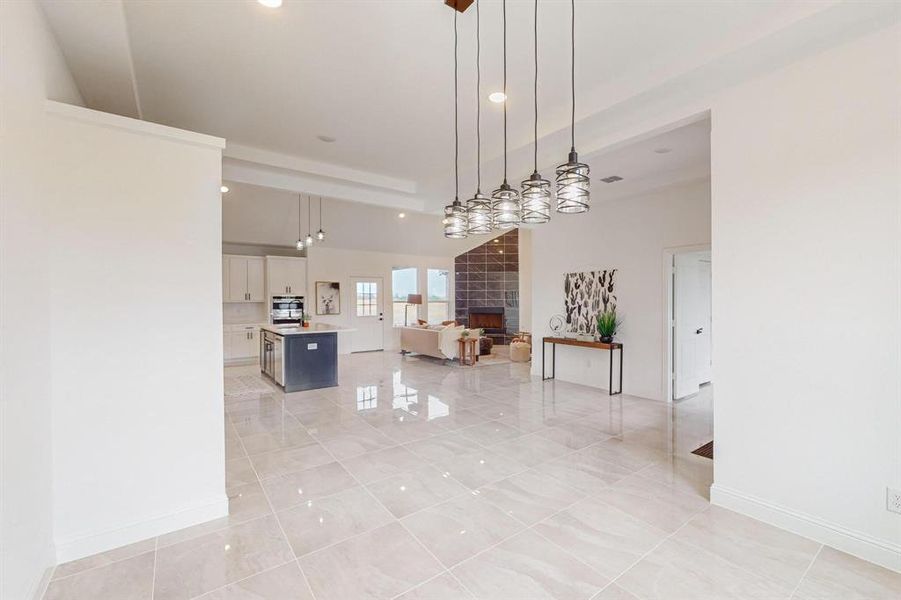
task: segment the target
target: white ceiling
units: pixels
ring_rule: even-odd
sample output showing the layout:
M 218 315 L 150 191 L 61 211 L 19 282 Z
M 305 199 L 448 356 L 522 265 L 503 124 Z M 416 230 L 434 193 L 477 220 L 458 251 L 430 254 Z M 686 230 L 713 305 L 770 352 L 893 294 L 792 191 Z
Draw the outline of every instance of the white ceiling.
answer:
M 281 9 L 267 9 L 254 0 L 82 0 L 41 0 L 80 89 L 91 107 L 227 138 L 224 174 L 231 180 L 411 210 L 436 211 L 453 198 L 453 12 L 439 0 L 327 0 L 286 1 Z M 655 163 L 617 165 L 598 153 L 604 133 L 653 106 L 655 101 L 723 87 L 794 55 L 840 41 L 846 32 L 878 27 L 898 18 L 890 3 L 811 1 L 578 1 L 577 10 L 577 145 L 599 178 L 621 168 L 637 173 L 621 184 L 625 190 L 637 176 L 656 177 Z M 547 177 L 569 150 L 569 1 L 542 0 L 539 6 L 540 81 L 539 166 Z M 508 4 L 509 180 L 516 183 L 532 170 L 532 2 L 512 0 Z M 501 1 L 482 0 L 483 192 L 496 187 L 502 174 L 501 108 L 483 99 L 501 86 Z M 475 6 L 459 17 L 460 43 L 461 198 L 472 194 L 475 183 Z M 331 145 L 316 139 L 319 134 L 337 138 Z

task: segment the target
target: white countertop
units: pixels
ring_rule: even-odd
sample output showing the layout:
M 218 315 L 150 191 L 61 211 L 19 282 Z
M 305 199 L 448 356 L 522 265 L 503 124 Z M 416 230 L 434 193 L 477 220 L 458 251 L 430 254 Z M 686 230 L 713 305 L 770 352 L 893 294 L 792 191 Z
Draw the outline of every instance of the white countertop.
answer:
M 283 336 L 304 335 L 315 334 L 345 332 L 354 331 L 352 328 L 324 323 L 313 323 L 308 327 L 287 326 L 271 325 L 263 325 L 261 329 Z

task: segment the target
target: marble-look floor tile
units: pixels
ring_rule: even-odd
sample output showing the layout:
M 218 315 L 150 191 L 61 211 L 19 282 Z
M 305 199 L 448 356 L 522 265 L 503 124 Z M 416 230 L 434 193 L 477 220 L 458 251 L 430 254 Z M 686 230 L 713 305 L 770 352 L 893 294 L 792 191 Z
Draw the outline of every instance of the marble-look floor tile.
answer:
M 226 461 L 226 490 L 245 485 L 258 482 L 257 476 L 248 458 L 245 457 Z
M 57 566 L 52 575 L 53 579 L 63 578 L 87 570 L 106 565 L 142 554 L 155 551 L 156 545 L 156 538 L 151 538 L 108 551 L 65 563 Z
M 546 461 L 571 453 L 571 449 L 554 441 L 533 433 L 494 445 L 492 450 L 504 456 L 514 459 L 526 466 L 531 467 Z
M 636 442 L 626 441 L 617 437 L 613 437 L 588 447 L 580 452 L 591 455 L 599 460 L 620 466 L 631 472 L 637 471 L 658 462 L 664 461 L 668 459 L 669 454 L 654 447 L 648 447 Z
M 709 498 L 709 491 L 713 481 L 713 461 L 704 457 L 688 454 L 684 456 L 670 456 L 666 460 L 655 463 L 638 472 L 644 477 L 663 482 L 679 490 Z
M 334 459 L 319 443 L 305 446 L 280 450 L 249 457 L 258 475 L 262 479 L 280 476 L 333 462 Z
M 461 435 L 470 439 L 484 446 L 489 446 L 507 440 L 521 436 L 523 433 L 514 427 L 495 421 L 489 421 L 458 430 Z
M 607 584 L 608 580 L 534 532 L 528 530 L 507 540 L 484 553 L 459 565 L 451 571 L 478 599 L 495 600 L 530 599 L 589 600 Z
M 473 596 L 463 587 L 455 577 L 448 573 L 444 573 L 406 592 L 397 598 L 397 600 L 472 600 Z
M 260 484 L 256 482 L 234 487 L 228 490 L 229 516 L 230 522 L 234 523 L 251 520 L 272 513 L 271 508 Z
M 274 509 L 279 511 L 307 501 L 316 499 L 333 494 L 357 485 L 352 476 L 337 462 L 327 464 L 282 476 L 264 480 L 262 484 Z
M 400 524 L 396 522 L 300 558 L 299 563 L 317 600 L 349 600 L 390 599 L 441 573 L 442 567 Z
M 674 532 L 692 517 L 706 508 L 709 504 L 705 498 L 678 491 L 665 484 L 633 475 L 600 492 L 597 496 L 602 500 L 639 519 L 669 533 Z
M 610 579 L 616 578 L 666 537 L 667 533 L 655 528 L 612 507 L 595 498 L 588 498 L 538 524 L 535 530 L 560 547 L 569 551 Z
M 457 456 L 482 449 L 483 447 L 471 439 L 462 435 L 458 432 L 453 432 L 408 444 L 404 446 L 433 464 L 441 464 L 452 460 Z
M 571 422 L 558 425 L 554 427 L 542 430 L 535 434 L 548 439 L 554 441 L 573 450 L 579 450 L 591 445 L 609 438 L 609 434 L 605 432 L 588 425 L 577 422 Z
M 51 582 L 44 596 L 44 600 L 78 600 L 108 598 L 119 600 L 151 600 L 153 591 L 154 552 L 148 552 L 143 554 L 115 562 L 60 579 L 56 579 Z
M 629 476 L 630 472 L 623 467 L 597 459 L 590 454 L 581 451 L 537 465 L 535 469 L 587 494 L 595 494 L 605 489 L 609 486 Z
M 376 451 L 397 445 L 397 442 L 388 437 L 357 417 L 357 421 L 345 422 L 335 425 L 328 425 L 309 429 L 310 433 L 339 460 L 353 457 L 368 452 Z
M 348 471 L 362 483 L 368 483 L 404 472 L 421 468 L 427 464 L 425 460 L 400 445 L 383 450 L 368 453 L 352 458 L 344 460 L 342 464 Z
M 300 428 L 274 432 L 267 432 L 251 434 L 242 436 L 242 440 L 247 454 L 251 456 L 259 454 L 301 446 L 315 444 L 315 440 L 307 433 L 306 428 Z
M 490 503 L 477 496 L 465 495 L 408 516 L 403 521 L 404 525 L 448 568 L 522 530 L 524 526 Z
M 263 572 L 201 596 L 198 600 L 314 600 L 307 583 L 295 560 L 281 566 Z
M 293 555 L 275 517 L 269 516 L 160 549 L 157 553 L 156 578 L 154 586 L 154 600 L 173 600 L 188 599 L 290 561 Z
M 606 587 L 597 595 L 592 598 L 592 600 L 641 600 L 640 598 L 618 586 L 613 582 Z
M 829 547 L 823 547 L 807 574 L 802 580 L 794 596 L 803 600 L 897 600 L 901 595 L 901 574 L 862 560 Z
M 486 485 L 526 470 L 525 466 L 514 460 L 493 452 L 487 449 L 483 449 L 458 456 L 453 459 L 436 464 L 439 468 L 451 474 L 451 476 L 473 490 Z
M 466 488 L 447 474 L 431 466 L 427 466 L 414 471 L 410 471 L 367 485 L 369 489 L 388 510 L 396 517 L 400 518 L 458 495 L 466 493 Z
M 677 532 L 674 538 L 703 548 L 753 573 L 770 578 L 789 591 L 793 590 L 810 564 L 820 547 L 819 543 L 813 541 L 728 510 L 712 506 L 693 518 Z
M 301 556 L 322 548 L 334 543 L 393 522 L 393 517 L 365 488 L 358 486 L 318 500 L 311 500 L 284 511 L 278 512 L 277 516 L 296 556 Z
M 296 418 L 286 411 L 275 413 L 270 413 L 262 415 L 257 414 L 253 414 L 242 416 L 233 416 L 231 419 L 237 433 L 243 437 L 248 435 L 267 432 L 272 433 L 282 432 L 299 428 L 301 425 Z
M 494 483 L 479 489 L 481 497 L 489 501 L 517 520 L 527 525 L 532 525 L 584 497 L 584 493 L 540 472 L 529 470 Z
M 639 597 L 648 600 L 683 600 L 687 598 L 742 598 L 768 600 L 785 598 L 788 594 L 782 587 L 767 579 L 761 578 L 703 549 L 669 539 L 652 551 L 616 581 L 617 585 Z

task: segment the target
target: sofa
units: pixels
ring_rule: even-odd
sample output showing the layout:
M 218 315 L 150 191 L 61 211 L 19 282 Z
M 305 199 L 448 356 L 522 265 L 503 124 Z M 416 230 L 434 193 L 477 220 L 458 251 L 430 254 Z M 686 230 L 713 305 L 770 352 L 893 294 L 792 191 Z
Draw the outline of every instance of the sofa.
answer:
M 401 350 L 405 353 L 417 353 L 441 359 L 448 359 L 452 360 L 457 358 L 458 340 L 464 328 L 463 326 L 432 326 L 426 327 L 408 326 L 401 328 Z

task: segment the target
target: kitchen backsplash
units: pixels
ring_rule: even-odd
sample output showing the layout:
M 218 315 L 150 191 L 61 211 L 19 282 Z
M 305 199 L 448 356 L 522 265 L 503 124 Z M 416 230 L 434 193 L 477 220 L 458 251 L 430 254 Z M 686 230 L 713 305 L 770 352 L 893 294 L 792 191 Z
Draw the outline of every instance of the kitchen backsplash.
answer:
M 265 303 L 223 303 L 223 324 L 265 323 L 268 322 L 268 317 Z

